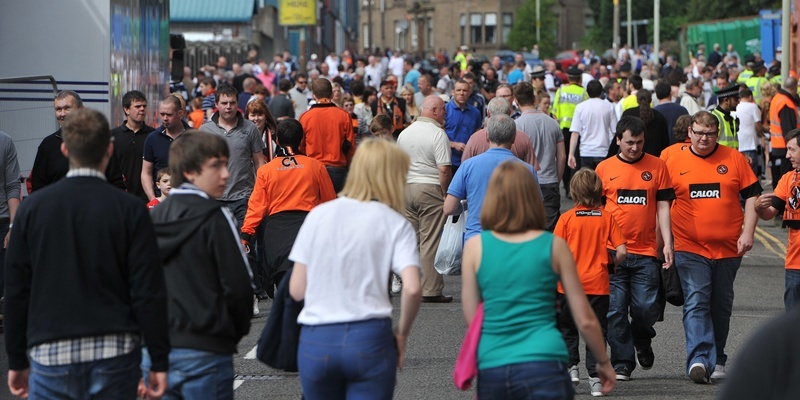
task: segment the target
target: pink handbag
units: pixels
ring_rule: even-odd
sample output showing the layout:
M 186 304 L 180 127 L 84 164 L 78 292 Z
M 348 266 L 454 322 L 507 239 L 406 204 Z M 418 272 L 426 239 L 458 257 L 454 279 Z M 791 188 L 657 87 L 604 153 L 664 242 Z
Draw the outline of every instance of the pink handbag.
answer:
M 472 381 L 478 376 L 477 352 L 479 343 L 484 315 L 484 304 L 481 302 L 471 323 L 468 328 L 461 346 L 455 365 L 453 373 L 453 380 L 457 388 L 463 391 L 468 390 L 472 385 Z

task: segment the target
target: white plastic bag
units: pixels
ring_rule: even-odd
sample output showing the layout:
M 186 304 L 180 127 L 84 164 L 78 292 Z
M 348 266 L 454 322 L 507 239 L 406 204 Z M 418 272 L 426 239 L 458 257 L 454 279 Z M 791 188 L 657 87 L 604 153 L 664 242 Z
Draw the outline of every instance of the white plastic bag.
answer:
M 467 211 L 457 216 L 448 216 L 447 220 L 445 224 L 435 258 L 434 266 L 438 273 L 445 275 L 461 275 L 461 265 L 463 249 L 463 240 L 466 227 Z M 457 218 L 455 222 L 452 221 Z

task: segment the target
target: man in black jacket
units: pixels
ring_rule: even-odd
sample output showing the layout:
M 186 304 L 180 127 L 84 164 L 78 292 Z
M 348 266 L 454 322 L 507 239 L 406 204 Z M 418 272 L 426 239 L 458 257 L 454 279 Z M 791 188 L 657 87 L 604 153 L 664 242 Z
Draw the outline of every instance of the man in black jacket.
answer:
M 168 198 L 153 210 L 152 216 L 160 249 L 168 295 L 169 333 L 171 346 L 168 397 L 173 398 L 198 398 L 233 399 L 233 358 L 239 340 L 249 332 L 254 295 L 251 272 L 231 212 L 215 200 L 223 195 L 230 175 L 227 168 L 229 153 L 226 141 L 222 136 L 198 131 L 190 131 L 179 136 L 171 145 L 169 151 L 169 163 L 172 189 Z M 147 369 L 149 363 L 146 356 L 142 368 Z
M 56 132 L 44 138 L 38 147 L 30 175 L 31 187 L 31 192 L 38 190 L 63 178 L 69 170 L 68 160 L 61 152 L 61 147 L 63 140 L 61 127 Z M 54 100 L 54 107 L 58 124 L 62 125 L 69 114 L 73 111 L 83 108 L 83 103 L 80 97 L 75 91 L 66 90 L 58 93 Z M 126 190 L 124 179 L 116 157 L 113 153 L 104 171 L 108 182 L 121 189 Z
M 99 111 L 84 109 L 74 111 L 62 122 L 63 142 L 60 150 L 69 158 L 69 171 L 65 178 L 34 193 L 19 206 L 11 233 L 6 255 L 6 299 L 5 303 L 6 347 L 9 363 L 9 387 L 13 395 L 34 398 L 98 398 L 135 399 L 140 374 L 141 342 L 146 342 L 153 359 L 147 395 L 161 397 L 166 386 L 169 348 L 165 286 L 153 226 L 140 199 L 109 186 L 103 173 L 113 153 L 108 120 Z

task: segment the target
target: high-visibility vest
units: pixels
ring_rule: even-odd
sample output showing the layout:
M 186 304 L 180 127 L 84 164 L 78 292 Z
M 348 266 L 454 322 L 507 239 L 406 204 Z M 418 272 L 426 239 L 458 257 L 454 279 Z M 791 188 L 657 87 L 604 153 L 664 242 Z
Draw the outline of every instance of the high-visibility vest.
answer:
M 767 82 L 767 79 L 764 77 L 752 76 L 746 80 L 745 84 L 751 91 L 753 95 L 754 100 L 756 104 L 760 104 L 762 96 L 761 93 L 763 84 Z
M 769 82 L 774 86 L 781 87 L 782 85 L 783 80 L 781 75 L 776 75 L 769 79 Z
M 570 128 L 577 104 L 588 99 L 588 95 L 583 87 L 578 84 L 569 84 L 561 87 L 556 92 L 552 106 L 553 111 L 562 129 L 568 129 Z
M 746 80 L 753 76 L 753 71 L 749 70 L 743 70 L 738 76 L 736 82 L 739 84 L 743 84 L 747 81 Z
M 729 114 L 726 119 L 726 115 L 718 107 L 710 112 L 719 120 L 719 132 L 717 142 L 719 144 L 738 149 L 738 119 L 734 118 Z
M 788 107 L 798 114 L 798 108 L 793 99 L 786 95 L 780 92 L 778 92 L 773 98 L 770 104 L 769 116 L 770 124 L 770 137 L 771 147 L 774 149 L 785 149 L 786 145 L 784 137 L 785 132 L 783 132 L 781 127 L 779 113 L 784 107 Z M 800 118 L 798 118 L 797 128 L 800 128 Z
M 623 112 L 627 110 L 628 109 L 638 107 L 637 95 L 635 94 L 630 94 L 629 96 L 625 97 L 622 101 L 622 110 Z

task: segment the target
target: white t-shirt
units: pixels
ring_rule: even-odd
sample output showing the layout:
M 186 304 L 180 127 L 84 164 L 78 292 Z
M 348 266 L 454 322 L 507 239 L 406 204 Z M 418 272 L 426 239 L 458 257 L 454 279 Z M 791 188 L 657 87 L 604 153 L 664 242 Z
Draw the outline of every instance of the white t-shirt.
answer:
M 400 80 L 402 80 L 403 74 L 403 58 L 399 56 L 392 56 L 389 61 L 388 67 L 392 72 L 392 74 L 396 76 Z
M 736 109 L 736 115 L 740 121 L 738 137 L 739 145 L 739 152 L 748 151 L 755 151 L 757 147 L 757 133 L 754 125 L 760 121 L 760 111 L 757 105 L 752 102 L 740 102 Z
M 450 142 L 443 128 L 434 120 L 424 117 L 419 117 L 414 123 L 400 133 L 396 144 L 409 155 L 411 162 L 407 178 L 407 184 L 427 184 L 440 185 L 438 166 L 451 165 L 451 157 Z
M 580 136 L 580 141 L 579 148 L 581 157 L 606 157 L 610 145 L 616 129 L 617 118 L 615 110 L 613 105 L 607 101 L 597 98 L 593 98 L 577 104 L 570 128 L 570 132 L 579 132 Z M 567 153 L 570 149 L 566 149 Z
M 289 257 L 292 261 L 307 265 L 307 282 L 304 307 L 298 318 L 298 324 L 314 325 L 361 321 L 369 319 L 391 317 L 393 308 L 389 296 L 390 271 L 399 274 L 407 267 L 420 268 L 416 236 L 411 225 L 404 216 L 382 203 L 375 201 L 364 202 L 342 197 L 316 206 L 308 215 L 299 231 Z

